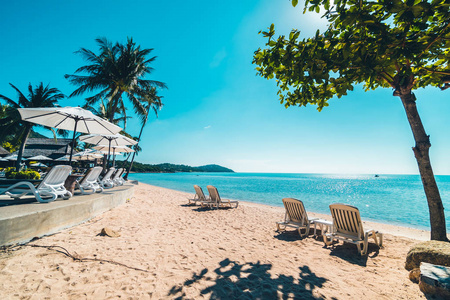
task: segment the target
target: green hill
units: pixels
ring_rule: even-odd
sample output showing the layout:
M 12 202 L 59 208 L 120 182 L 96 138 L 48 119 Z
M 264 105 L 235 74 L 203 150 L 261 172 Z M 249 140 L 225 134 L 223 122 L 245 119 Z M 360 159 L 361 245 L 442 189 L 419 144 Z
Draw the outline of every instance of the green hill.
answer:
M 203 166 L 195 167 L 190 166 L 186 165 L 179 165 L 167 163 L 159 164 L 151 165 L 153 164 L 145 164 L 137 162 L 133 162 L 132 172 L 145 173 L 164 173 L 187 172 L 235 172 L 228 168 L 221 166 L 213 164 Z M 129 162 L 120 161 L 116 161 L 116 168 L 129 168 Z

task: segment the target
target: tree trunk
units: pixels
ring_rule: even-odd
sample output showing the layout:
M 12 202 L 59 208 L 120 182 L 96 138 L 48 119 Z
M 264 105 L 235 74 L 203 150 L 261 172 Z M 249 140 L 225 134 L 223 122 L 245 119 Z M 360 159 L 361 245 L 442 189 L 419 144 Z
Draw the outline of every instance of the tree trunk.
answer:
M 115 97 L 111 100 L 113 101 L 111 111 L 111 115 L 109 117 L 109 122 L 114 123 L 114 116 L 118 106 L 119 102 L 120 100 L 121 102 L 121 96 L 122 92 Z
M 31 132 L 32 126 L 31 124 L 27 123 L 23 140 L 19 149 L 18 155 L 15 166 L 16 167 L 16 171 L 18 172 L 20 168 L 20 164 L 22 159 L 24 149 L 28 138 Z
M 429 209 L 431 232 L 431 240 L 448 241 L 446 230 L 446 224 L 444 210 L 438 187 L 435 180 L 429 156 L 429 149 L 431 146 L 428 135 L 426 133 L 419 115 L 417 108 L 414 94 L 409 90 L 398 94 L 400 97 L 406 112 L 407 117 L 412 130 L 416 145 L 412 148 L 417 161 L 420 174 L 427 200 Z
M 133 154 L 129 167 L 125 176 L 124 177 L 125 180 L 127 180 L 130 172 L 131 171 L 135 156 L 136 152 L 133 152 Z M 148 116 L 149 115 L 147 115 L 141 128 L 138 138 L 138 144 L 140 141 L 142 133 L 147 121 Z M 147 110 L 147 114 L 148 114 L 148 112 Z
M 124 177 L 124 180 L 128 180 L 128 176 L 131 170 L 134 160 L 136 152 L 134 152 L 132 158 L 132 159 L 128 168 L 127 172 Z

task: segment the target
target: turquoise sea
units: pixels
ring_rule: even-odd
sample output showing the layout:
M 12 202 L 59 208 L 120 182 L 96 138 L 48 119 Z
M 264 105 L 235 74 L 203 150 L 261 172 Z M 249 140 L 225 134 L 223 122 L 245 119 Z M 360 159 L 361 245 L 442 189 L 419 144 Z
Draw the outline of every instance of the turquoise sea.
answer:
M 130 174 L 130 178 L 153 185 L 186 192 L 194 194 L 193 184 L 200 185 L 207 194 L 206 185 L 213 185 L 217 187 L 220 193 L 221 197 L 276 206 L 283 206 L 281 199 L 287 197 L 297 198 L 303 201 L 307 210 L 312 212 L 330 214 L 328 205 L 335 202 L 350 204 L 358 207 L 363 219 L 378 222 L 429 230 L 429 216 L 427 203 L 419 175 L 381 175 L 377 178 L 373 175 L 347 175 L 255 173 L 146 173 Z M 445 208 L 450 209 L 450 176 L 436 176 L 437 181 Z M 446 218 L 447 230 L 450 230 L 450 213 L 446 212 Z

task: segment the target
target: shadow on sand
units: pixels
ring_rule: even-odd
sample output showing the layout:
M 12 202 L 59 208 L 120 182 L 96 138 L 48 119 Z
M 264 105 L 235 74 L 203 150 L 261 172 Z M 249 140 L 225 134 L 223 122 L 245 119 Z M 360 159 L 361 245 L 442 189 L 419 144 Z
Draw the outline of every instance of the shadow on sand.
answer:
M 331 256 L 335 256 L 354 264 L 366 267 L 367 263 L 368 257 L 373 258 L 379 256 L 379 248 L 377 245 L 370 243 L 369 244 L 368 254 L 364 256 L 360 256 L 355 245 L 350 243 L 336 243 L 329 247 L 328 247 Z M 279 232 L 273 237 L 283 241 L 289 242 L 293 242 L 302 240 L 307 237 L 301 238 L 296 230 L 294 231 L 285 231 Z M 322 237 L 319 236 L 315 239 L 318 241 L 322 241 Z M 311 236 L 312 232 L 311 231 L 307 238 L 315 238 Z M 325 243 L 323 248 L 326 248 Z
M 273 237 L 279 240 L 290 242 L 298 241 L 300 240 L 304 240 L 306 237 L 301 238 L 297 230 L 291 230 L 287 231 L 277 231 L 277 234 Z
M 274 276 L 268 272 L 272 268 L 272 264 L 250 263 L 240 264 L 234 261 L 225 258 L 214 271 L 214 275 L 207 276 L 208 269 L 203 269 L 199 274 L 194 273 L 191 279 L 186 280 L 183 284 L 173 286 L 169 292 L 168 296 L 175 299 L 189 299 L 183 290 L 200 281 L 206 281 L 209 286 L 198 292 L 209 299 L 311 299 L 323 299 L 324 297 L 318 292 L 313 292 L 316 287 L 322 287 L 327 280 L 312 273 L 308 266 L 299 267 L 299 274 L 298 278 L 282 275 L 282 274 Z
M 349 262 L 353 264 L 358 265 L 365 267 L 367 265 L 367 261 L 369 257 L 374 258 L 378 256 L 380 248 L 377 245 L 369 243 L 369 247 L 367 255 L 362 256 L 358 253 L 356 245 L 349 243 L 344 243 L 342 244 L 334 244 L 330 248 L 330 255 L 338 257 Z

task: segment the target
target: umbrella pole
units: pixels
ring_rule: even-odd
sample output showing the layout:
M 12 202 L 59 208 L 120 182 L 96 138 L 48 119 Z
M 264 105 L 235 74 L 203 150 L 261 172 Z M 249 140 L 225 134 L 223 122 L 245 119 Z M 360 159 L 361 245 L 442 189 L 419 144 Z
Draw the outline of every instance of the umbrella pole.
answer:
M 109 166 L 110 154 L 111 144 L 111 140 L 109 140 L 108 156 L 107 161 L 107 168 Z
M 75 143 L 75 139 L 76 131 L 77 127 L 78 119 L 75 119 L 75 124 L 73 136 L 72 140 L 70 156 L 69 160 L 69 164 L 71 167 L 72 163 L 72 160 L 73 150 Z
M 115 148 L 113 148 L 113 167 L 115 167 Z

